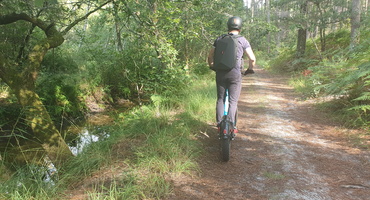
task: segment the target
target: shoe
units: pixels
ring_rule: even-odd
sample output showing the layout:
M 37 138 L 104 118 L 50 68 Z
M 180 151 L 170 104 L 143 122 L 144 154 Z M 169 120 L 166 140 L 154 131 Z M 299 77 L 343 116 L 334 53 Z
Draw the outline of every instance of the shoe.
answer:
M 238 132 L 238 129 L 236 128 L 234 128 L 232 133 L 231 134 L 231 139 L 234 140 Z
M 253 69 L 247 69 L 244 73 L 244 75 L 250 74 L 254 74 L 255 73 Z
M 221 124 L 217 124 L 217 131 L 219 139 L 221 139 L 222 136 L 221 131 Z

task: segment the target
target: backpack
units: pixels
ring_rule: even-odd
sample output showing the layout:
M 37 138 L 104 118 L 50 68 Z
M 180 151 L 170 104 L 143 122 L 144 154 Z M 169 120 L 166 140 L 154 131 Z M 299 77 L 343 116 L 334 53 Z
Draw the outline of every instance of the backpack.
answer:
M 220 39 L 217 41 L 215 50 L 214 55 L 214 64 L 213 69 L 217 71 L 228 71 L 235 67 L 237 62 L 237 55 L 238 42 L 237 38 L 241 37 L 243 36 L 237 35 L 232 35 L 226 34 L 228 35 L 222 35 Z

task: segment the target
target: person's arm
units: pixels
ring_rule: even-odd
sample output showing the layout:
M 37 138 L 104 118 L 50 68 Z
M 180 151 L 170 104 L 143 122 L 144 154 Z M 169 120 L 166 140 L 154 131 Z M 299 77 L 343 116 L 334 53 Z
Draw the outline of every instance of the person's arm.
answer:
M 253 69 L 256 63 L 256 59 L 252 49 L 253 48 L 249 47 L 248 48 L 244 50 L 244 52 L 247 56 L 249 60 L 249 65 L 248 69 L 244 72 L 244 75 L 251 74 L 255 73 Z
M 214 57 L 214 53 L 215 49 L 213 46 L 209 52 L 208 59 L 208 64 L 211 69 L 212 69 L 214 64 L 214 59 L 213 61 Z
M 250 47 L 246 49 L 245 52 L 249 60 L 249 67 L 248 69 L 254 70 L 253 69 L 256 63 L 256 58 L 252 49 L 252 47 L 251 49 Z

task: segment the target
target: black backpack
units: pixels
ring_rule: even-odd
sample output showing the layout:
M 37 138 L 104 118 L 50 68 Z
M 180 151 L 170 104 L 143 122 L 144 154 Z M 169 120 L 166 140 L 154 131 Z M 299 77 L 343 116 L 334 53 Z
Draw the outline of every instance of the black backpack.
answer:
M 241 37 L 243 36 L 237 35 L 232 35 L 226 34 L 228 35 L 222 35 L 220 39 L 217 41 L 215 50 L 214 55 L 214 64 L 213 69 L 217 71 L 228 71 L 235 67 L 235 66 L 237 62 L 237 55 L 238 42 L 237 38 Z

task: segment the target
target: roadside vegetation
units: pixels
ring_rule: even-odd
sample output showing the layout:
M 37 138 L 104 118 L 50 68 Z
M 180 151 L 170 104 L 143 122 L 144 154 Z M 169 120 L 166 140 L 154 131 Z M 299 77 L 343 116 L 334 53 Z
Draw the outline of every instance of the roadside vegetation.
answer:
M 370 53 L 370 30 L 364 26 L 361 31 L 361 42 L 356 47 L 351 49 L 350 44 L 350 31 L 347 29 L 342 29 L 328 34 L 326 40 L 326 51 L 318 50 L 319 38 L 311 40 L 307 42 L 306 53 L 303 58 L 297 58 L 295 52 L 295 48 L 291 47 L 281 49 L 279 55 L 272 59 L 267 66 L 271 71 L 291 76 L 290 83 L 301 97 L 304 100 L 313 100 L 316 104 L 317 108 L 325 111 L 332 120 L 348 128 L 361 129 L 360 133 L 344 135 L 353 145 L 361 148 L 370 149 L 369 141 L 370 117 L 369 113 L 370 109 L 370 61 L 369 57 Z
M 0 199 L 67 199 L 72 196 L 68 191 L 81 192 L 83 187 L 88 188 L 83 196 L 92 199 L 161 199 L 171 192 L 171 177 L 197 171 L 197 157 L 203 151 L 197 138 L 201 134 L 206 134 L 210 123 L 214 121 L 215 86 L 213 74 L 206 65 L 206 57 L 214 39 L 226 31 L 226 20 L 233 15 L 241 16 L 244 21 L 242 33 L 250 42 L 257 56 L 259 66 L 274 72 L 292 76 L 291 82 L 304 99 L 325 98 L 331 100 L 319 105 L 330 111 L 339 122 L 349 127 L 369 129 L 370 93 L 370 40 L 368 4 L 359 5 L 359 9 L 366 10 L 361 14 L 351 11 L 350 0 L 300 1 L 290 0 L 268 1 L 255 1 L 250 5 L 245 5 L 243 1 L 211 1 L 207 0 L 187 1 L 142 1 L 94 0 L 90 1 L 42 0 L 28 1 L 6 0 L 0 2 L 0 193 Z M 78 124 L 96 113 L 103 113 L 110 116 L 112 123 L 100 125 L 93 128 L 102 133 L 97 141 L 87 146 L 77 156 L 73 155 L 68 145 L 79 143 L 76 135 L 63 134 L 65 130 Z M 357 26 L 361 42 L 353 43 L 350 30 L 354 20 L 347 22 L 352 14 L 355 18 L 361 16 L 361 28 Z M 297 35 L 297 28 L 302 33 L 315 33 L 315 35 Z M 307 49 L 296 51 L 303 43 Z M 302 37 L 309 40 L 297 44 Z M 362 1 L 352 0 L 354 4 Z
M 152 96 L 153 104 L 137 107 L 125 113 L 111 112 L 115 120 L 114 125 L 98 127 L 110 135 L 107 138 L 91 144 L 80 153 L 60 171 L 45 180 L 46 174 L 37 167 L 30 165 L 17 169 L 17 173 L 4 182 L 0 190 L 0 199 L 68 199 L 71 191 L 78 191 L 84 194 L 83 198 L 90 199 L 161 199 L 171 192 L 170 178 L 184 174 L 192 174 L 198 170 L 197 159 L 202 150 L 197 137 L 203 134 L 207 134 L 207 130 L 214 117 L 214 109 L 215 89 L 212 73 L 204 75 L 198 75 L 192 78 L 192 82 L 179 93 L 166 96 Z M 91 180 L 94 176 L 100 176 L 95 180 Z M 82 186 L 87 184 L 91 184 L 85 187 L 85 192 Z M 7 173 L 1 171 L 3 175 Z
M 368 113 L 370 109 L 369 105 L 370 101 L 369 95 L 370 85 L 370 59 L 369 61 L 370 50 L 369 46 L 370 42 L 369 36 L 370 32 L 364 29 L 361 42 L 353 51 L 349 50 L 349 32 L 346 30 L 340 30 L 327 36 L 328 49 L 324 52 L 318 52 L 315 48 L 315 41 L 309 42 L 307 46 L 307 53 L 304 59 L 296 59 L 294 56 L 294 50 L 287 50 L 270 62 L 271 69 L 282 73 L 291 73 L 293 76 L 291 83 L 301 95 L 303 99 L 310 99 L 315 98 L 326 99 L 319 105 L 332 113 L 332 117 L 345 125 L 349 127 L 357 127 L 367 128 L 370 117 Z

